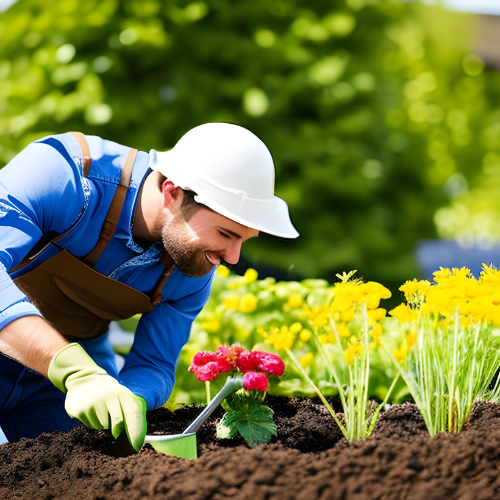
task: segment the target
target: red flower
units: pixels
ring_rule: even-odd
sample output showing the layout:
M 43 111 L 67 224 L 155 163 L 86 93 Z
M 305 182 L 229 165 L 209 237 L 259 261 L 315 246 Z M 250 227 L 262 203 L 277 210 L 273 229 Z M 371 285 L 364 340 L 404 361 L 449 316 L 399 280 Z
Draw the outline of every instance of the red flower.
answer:
M 196 366 L 192 369 L 193 365 L 191 365 L 189 369 L 194 372 L 194 374 L 200 381 L 205 382 L 210 381 L 217 377 L 220 371 L 218 363 L 216 361 L 212 361 L 202 366 Z
M 258 364 L 257 368 L 267 373 L 279 376 L 283 376 L 285 369 L 285 365 L 282 359 L 278 355 L 271 353 L 262 353 L 264 354 L 261 358 Z
M 221 372 L 226 372 L 236 368 L 238 356 L 240 352 L 244 351 L 244 349 L 240 347 L 236 346 L 231 346 L 221 345 L 217 350 L 215 354 L 219 364 L 219 368 Z
M 235 367 L 234 366 L 233 362 L 221 357 L 217 357 L 217 361 L 220 372 L 226 372 L 231 370 Z
M 262 357 L 265 353 L 258 351 L 248 351 L 244 350 L 238 357 L 237 366 L 238 370 L 244 373 L 250 371 L 254 371 L 257 367 Z
M 264 373 L 256 372 L 246 372 L 243 378 L 243 386 L 249 390 L 266 391 L 268 387 L 269 382 L 267 377 Z
M 192 365 L 190 366 L 203 366 L 208 363 L 210 362 L 217 361 L 217 357 L 215 353 L 208 351 L 199 351 L 199 352 L 195 354 L 192 360 Z
M 237 346 L 230 346 L 222 345 L 217 349 L 216 353 L 223 356 L 227 358 L 237 358 L 238 354 L 245 350 L 241 347 Z

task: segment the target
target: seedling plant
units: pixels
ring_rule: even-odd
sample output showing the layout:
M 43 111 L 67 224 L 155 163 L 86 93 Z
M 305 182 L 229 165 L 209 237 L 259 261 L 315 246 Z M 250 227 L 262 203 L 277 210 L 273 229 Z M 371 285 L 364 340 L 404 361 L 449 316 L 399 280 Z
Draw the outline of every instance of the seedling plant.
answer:
M 494 378 L 500 367 L 500 273 L 492 266 L 484 266 L 478 280 L 466 269 L 442 269 L 434 273 L 434 282 L 412 280 L 407 282 L 399 289 L 404 293 L 406 301 L 391 311 L 405 337 L 399 348 L 391 352 L 385 345 L 384 348 L 408 386 L 412 396 L 420 411 L 431 435 L 440 431 L 457 432 L 461 431 L 475 401 L 480 400 L 497 401 L 500 395 L 499 378 Z
M 263 404 L 269 384 L 269 376 L 280 377 L 284 374 L 285 366 L 283 361 L 277 354 L 258 351 L 249 351 L 237 346 L 230 346 L 222 345 L 215 352 L 201 351 L 195 355 L 189 368 L 200 381 L 205 382 L 209 388 L 209 383 L 221 374 L 232 375 L 239 373 L 243 375 L 243 388 L 230 395 L 223 401 L 222 405 L 226 412 L 217 426 L 217 435 L 221 438 L 233 438 L 238 432 L 251 447 L 269 442 L 272 436 L 276 434 L 276 426 L 273 419 L 273 411 Z M 210 392 L 207 388 L 208 400 Z

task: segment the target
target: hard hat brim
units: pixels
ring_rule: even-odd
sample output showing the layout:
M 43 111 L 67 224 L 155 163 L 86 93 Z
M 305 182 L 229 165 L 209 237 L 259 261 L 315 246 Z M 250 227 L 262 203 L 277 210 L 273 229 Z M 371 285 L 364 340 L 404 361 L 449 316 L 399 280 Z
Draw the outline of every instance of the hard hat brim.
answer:
M 212 200 L 207 200 L 202 196 L 194 196 L 195 201 L 204 204 L 216 212 L 238 223 L 274 236 L 289 239 L 295 239 L 300 235 L 293 225 L 290 218 L 287 204 L 284 200 L 276 196 L 269 200 L 247 200 L 243 203 L 242 210 L 243 214 L 235 214 Z M 252 207 L 248 206 L 250 201 L 252 201 Z M 268 209 L 271 204 L 272 209 Z M 261 210 L 258 209 L 261 205 Z

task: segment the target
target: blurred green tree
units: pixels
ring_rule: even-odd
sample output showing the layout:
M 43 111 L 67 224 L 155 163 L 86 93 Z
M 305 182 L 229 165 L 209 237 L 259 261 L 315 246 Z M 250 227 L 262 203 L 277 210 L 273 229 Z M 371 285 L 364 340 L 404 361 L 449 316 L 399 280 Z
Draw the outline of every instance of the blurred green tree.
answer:
M 269 145 L 277 164 L 277 194 L 286 199 L 301 237 L 293 242 L 284 242 L 264 236 L 246 246 L 253 262 L 293 269 L 298 276 L 333 278 L 336 272 L 357 268 L 361 276 L 394 285 L 417 274 L 413 248 L 418 239 L 435 237 L 434 212 L 460 190 L 481 161 L 485 147 L 478 138 L 496 117 L 491 110 L 491 103 L 498 100 L 498 75 L 484 71 L 481 60 L 467 52 L 472 25 L 467 16 L 395 0 L 243 0 L 171 1 L 149 0 L 20 0 L 0 16 L 0 167 L 31 141 L 48 134 L 74 130 L 97 135 L 144 150 L 171 148 L 185 131 L 209 120 L 234 122 L 250 128 Z

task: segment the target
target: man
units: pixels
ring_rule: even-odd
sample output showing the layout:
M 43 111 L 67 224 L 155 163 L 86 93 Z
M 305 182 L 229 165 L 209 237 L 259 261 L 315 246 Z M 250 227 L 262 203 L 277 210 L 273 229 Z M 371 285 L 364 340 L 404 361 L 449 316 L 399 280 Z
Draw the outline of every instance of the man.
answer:
M 269 150 L 255 135 L 240 126 L 214 122 L 191 129 L 170 152 L 146 154 L 99 138 L 72 133 L 48 137 L 32 143 L 0 171 L 0 425 L 10 441 L 52 430 L 68 430 L 78 424 L 74 418 L 95 429 L 110 429 L 115 439 L 124 429 L 132 446 L 139 451 L 146 432 L 145 410 L 163 405 L 172 391 L 176 363 L 181 349 L 188 339 L 191 323 L 208 299 L 214 269 L 222 262 L 237 263 L 242 243 L 262 231 L 288 239 L 299 236 L 290 220 L 286 203 L 274 195 L 274 164 Z M 123 319 L 142 312 L 132 348 L 119 374 L 106 333 L 110 321 Z

